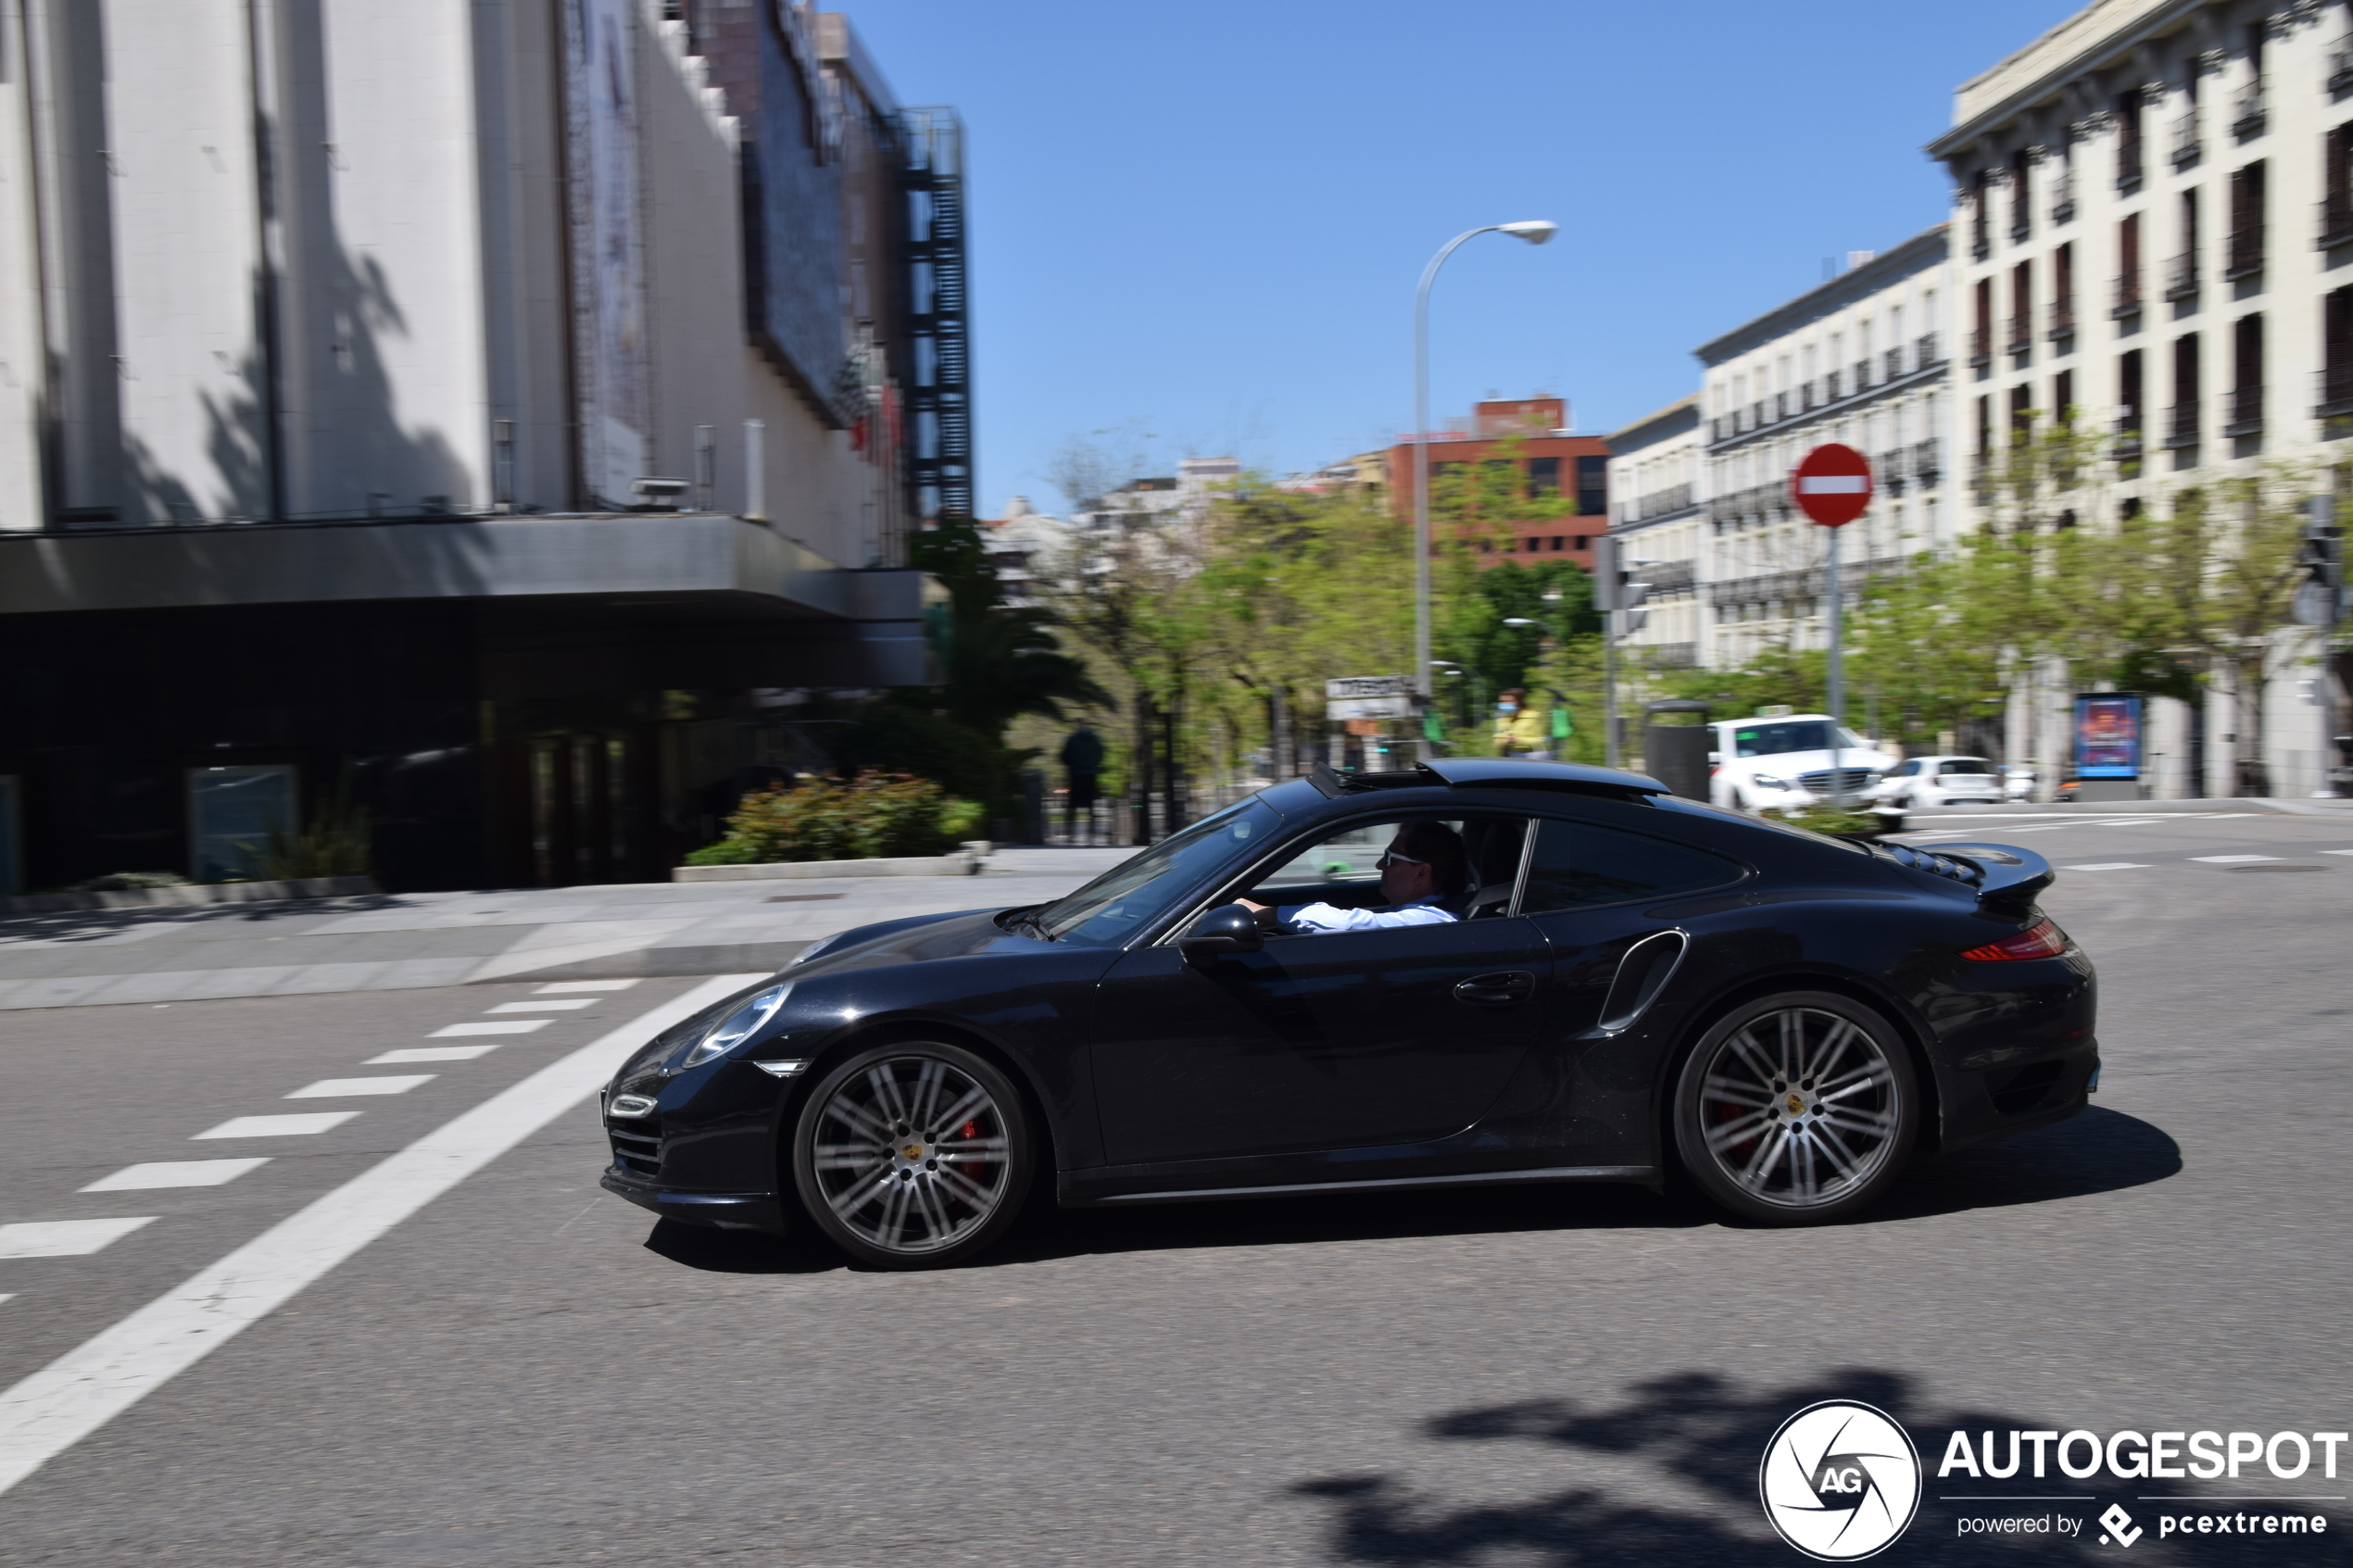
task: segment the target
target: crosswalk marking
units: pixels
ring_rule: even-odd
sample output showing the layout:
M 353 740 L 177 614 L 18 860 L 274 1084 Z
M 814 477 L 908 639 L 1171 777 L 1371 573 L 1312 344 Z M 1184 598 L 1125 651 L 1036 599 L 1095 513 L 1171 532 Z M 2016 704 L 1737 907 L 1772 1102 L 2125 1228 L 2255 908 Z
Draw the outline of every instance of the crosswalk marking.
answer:
M 322 1079 L 288 1093 L 284 1098 L 337 1098 L 404 1094 L 432 1080 L 436 1074 L 422 1074 Z
M 220 1185 L 270 1162 L 270 1156 L 211 1160 L 145 1162 L 132 1165 L 78 1189 L 85 1193 Z
M 387 1158 L 0 1393 L 0 1492 L 5 1492 L 336 1266 L 587 1098 L 647 1039 L 761 978 L 760 974 L 715 976 L 549 1064 Z
M 2277 860 L 2282 858 L 2258 854 L 2229 854 L 2191 857 L 2192 861 L 2222 864 L 2233 863 L 2267 862 Z
M 498 1048 L 498 1043 L 482 1045 L 409 1047 L 388 1050 L 367 1060 L 362 1065 L 387 1065 L 406 1063 L 475 1060 Z
M 241 1116 L 232 1119 L 193 1136 L 192 1140 L 312 1135 L 322 1134 L 361 1114 L 356 1110 Z
M 494 1014 L 581 1010 L 594 1006 L 601 998 L 592 997 L 575 998 L 554 998 L 534 1001 L 530 1000 L 508 1002 L 497 1005 L 486 1010 Z
M 155 1216 L 133 1217 L 0 1224 L 0 1259 L 26 1259 L 89 1255 L 154 1221 Z
M 635 979 L 618 979 L 550 983 L 537 987 L 535 994 L 543 995 L 592 992 L 616 992 L 633 987 L 640 982 Z
M 2097 872 L 2133 869 L 2149 869 L 2145 863 L 2125 862 L 2102 862 L 2062 866 L 2061 870 L 2078 872 Z
M 515 1035 L 531 1033 L 545 1027 L 554 1021 L 547 1019 L 532 1019 L 454 1023 L 434 1031 L 429 1038 Z

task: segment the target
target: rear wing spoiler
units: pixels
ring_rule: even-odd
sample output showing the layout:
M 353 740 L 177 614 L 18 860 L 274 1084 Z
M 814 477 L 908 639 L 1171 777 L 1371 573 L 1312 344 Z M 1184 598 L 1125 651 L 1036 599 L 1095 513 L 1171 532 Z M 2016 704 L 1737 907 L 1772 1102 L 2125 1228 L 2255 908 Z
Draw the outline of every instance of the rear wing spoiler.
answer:
M 2056 873 L 2046 859 L 2031 850 L 2012 846 L 1988 843 L 1962 842 L 1913 847 L 1915 854 L 1940 857 L 1958 863 L 1976 875 L 1963 879 L 1972 883 L 1982 905 L 2023 910 L 2055 881 Z

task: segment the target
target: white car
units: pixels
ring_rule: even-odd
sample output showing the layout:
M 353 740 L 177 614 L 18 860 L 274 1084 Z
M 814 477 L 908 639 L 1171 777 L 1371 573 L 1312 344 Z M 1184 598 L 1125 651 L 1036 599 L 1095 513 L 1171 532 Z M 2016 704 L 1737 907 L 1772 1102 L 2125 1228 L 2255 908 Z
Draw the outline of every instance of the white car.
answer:
M 1869 792 L 1871 799 L 1900 808 L 2000 803 L 2005 796 L 2003 781 L 1989 759 L 1962 756 L 1931 756 L 1906 759 Z
M 1713 722 L 1716 744 L 1710 784 L 1711 801 L 1721 808 L 1748 811 L 1794 809 L 1831 799 L 1835 793 L 1831 773 L 1831 721 L 1827 715 L 1796 714 Z M 1838 761 L 1845 795 L 1851 801 L 1871 790 L 1899 759 L 1870 746 L 1842 725 L 1838 730 Z

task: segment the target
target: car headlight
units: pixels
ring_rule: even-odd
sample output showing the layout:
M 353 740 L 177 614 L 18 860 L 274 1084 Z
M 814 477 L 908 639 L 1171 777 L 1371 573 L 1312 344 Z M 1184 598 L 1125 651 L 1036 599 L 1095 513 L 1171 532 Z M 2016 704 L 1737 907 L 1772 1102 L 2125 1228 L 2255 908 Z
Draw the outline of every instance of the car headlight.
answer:
M 1751 783 L 1759 787 L 1770 789 L 1784 790 L 1792 787 L 1788 782 L 1776 776 L 1761 774 L 1752 774 Z
M 774 1016 L 790 992 L 790 984 L 769 986 L 755 994 L 712 1025 L 678 1063 L 681 1072 L 713 1060 L 755 1033 Z

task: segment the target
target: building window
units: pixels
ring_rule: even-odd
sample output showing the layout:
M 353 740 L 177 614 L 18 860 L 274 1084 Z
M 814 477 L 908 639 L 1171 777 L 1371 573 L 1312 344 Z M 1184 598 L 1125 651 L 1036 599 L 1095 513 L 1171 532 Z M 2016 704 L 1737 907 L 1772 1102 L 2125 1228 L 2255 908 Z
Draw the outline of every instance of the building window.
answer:
M 2324 185 L 2322 224 L 2319 245 L 2326 249 L 2353 240 L 2353 121 L 2328 131 L 2324 139 Z
M 2032 404 L 2031 384 L 2021 382 L 2010 389 L 2008 399 L 2010 441 L 2013 446 L 2024 446 L 2032 435 Z
M 1990 366 L 1992 355 L 1993 318 L 1993 281 L 1988 278 L 1979 280 L 1975 285 L 1974 301 L 1975 310 L 1970 350 L 1971 368 L 1982 370 Z
M 2324 299 L 2324 365 L 2321 374 L 2320 400 L 2315 410 L 2316 417 L 2334 418 L 2353 413 L 2353 284 L 2332 291 Z
M 2122 355 L 2119 358 L 2117 381 L 2119 408 L 2115 435 L 2115 456 L 2120 463 L 2137 459 L 2142 451 L 2143 413 L 2143 354 L 2136 348 Z
M 271 832 L 292 833 L 297 826 L 296 771 L 291 766 L 230 766 L 194 768 L 186 772 L 191 877 L 200 883 L 256 877 Z
M 1607 504 L 1606 456 L 1579 456 L 1576 460 L 1577 494 L 1578 512 L 1581 515 L 1600 516 L 1605 512 Z
M 1554 535 L 1550 537 L 1549 545 L 1552 551 L 1556 553 L 1564 551 L 1566 545 L 1566 537 L 1561 535 Z
M 2198 335 L 2191 332 L 2176 340 L 2173 345 L 2173 382 L 2174 400 L 2169 421 L 2167 445 L 2171 448 L 2185 448 L 2199 444 L 2200 357 Z
M 14 895 L 23 891 L 22 814 L 22 778 L 12 774 L 0 774 L 0 895 Z
M 1589 535 L 1577 535 L 1575 536 L 1574 549 L 1580 552 L 1587 549 L 1589 542 Z
M 2116 182 L 2119 192 L 2128 194 L 2139 187 L 2143 175 L 2143 96 L 2136 87 L 2119 95 L 2115 107 L 2118 128 Z
M 2239 319 L 2233 325 L 2233 383 L 2224 435 L 2240 438 L 2262 432 L 2265 386 L 2263 316 L 2259 312 Z
M 2070 242 L 2057 246 L 2052 254 L 2052 293 L 2048 335 L 2055 342 L 2062 342 L 2074 336 L 2074 285 L 2072 261 L 2072 245 Z
M 2259 159 L 2233 172 L 2230 181 L 2230 232 L 2227 243 L 2225 279 L 2234 281 L 2259 274 L 2264 269 L 2266 246 L 2266 164 Z
M 2030 171 L 2032 164 L 2029 154 L 2023 147 L 2013 154 L 2010 177 L 2012 191 L 2011 200 L 2012 220 L 2010 232 L 2014 242 L 2025 241 L 2032 232 L 2030 189 Z
M 2113 318 L 2121 319 L 2139 314 L 2142 303 L 2141 226 L 2139 213 L 2122 219 L 2119 227 L 2119 273 L 2116 283 L 2116 299 L 2110 313 Z
M 1982 260 L 1990 252 L 1990 198 L 1988 171 L 1981 169 L 1973 173 L 1971 189 L 1972 256 Z
M 1528 462 L 1528 492 L 1532 496 L 1544 496 L 1557 494 L 1559 489 L 1560 459 L 1556 457 L 1530 458 Z
M 2170 302 L 2178 302 L 2193 298 L 2198 292 L 2199 215 L 2197 192 L 2194 189 L 2182 192 L 2179 197 L 2178 231 L 2182 248 L 2167 266 L 2164 297 Z
M 2030 351 L 2032 340 L 2032 263 L 2021 261 L 2013 268 L 2011 278 L 2011 312 L 2006 344 L 2006 352 L 2013 356 L 2024 355 Z
M 2073 374 L 2071 370 L 2059 372 L 2054 379 L 2051 409 L 2055 421 L 2061 426 L 2072 427 L 2073 420 L 2074 398 L 2073 388 Z

